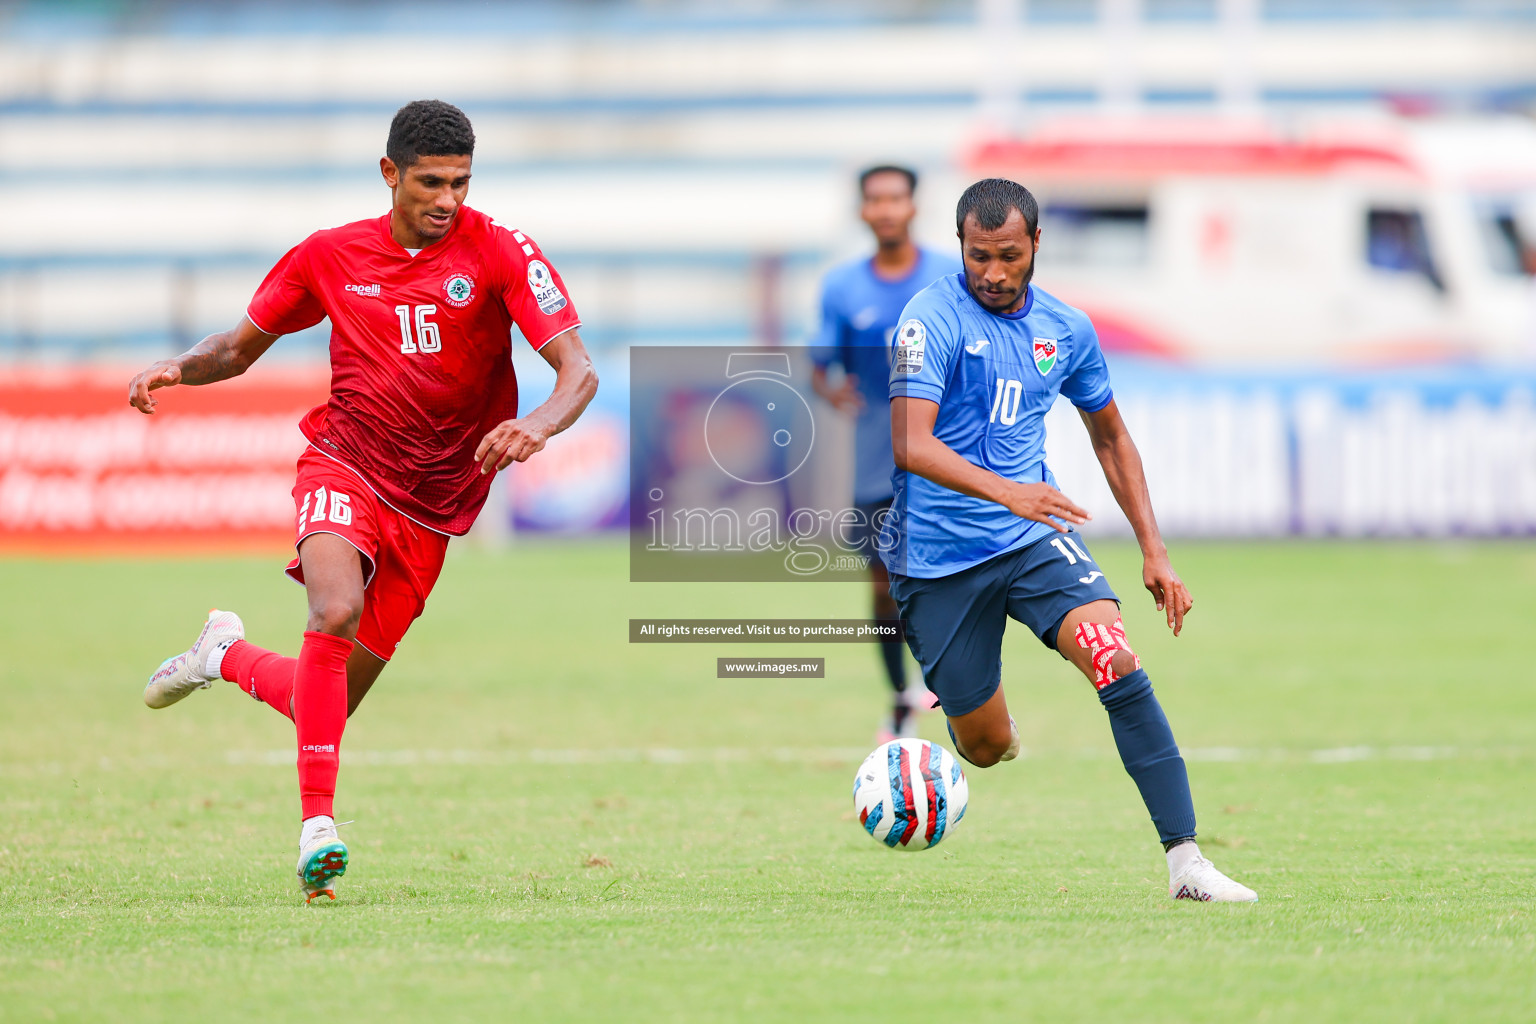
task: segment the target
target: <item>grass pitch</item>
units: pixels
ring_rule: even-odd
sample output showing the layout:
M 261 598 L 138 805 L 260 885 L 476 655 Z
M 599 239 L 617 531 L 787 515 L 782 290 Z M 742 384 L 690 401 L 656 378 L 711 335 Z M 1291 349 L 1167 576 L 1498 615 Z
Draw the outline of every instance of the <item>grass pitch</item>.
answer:
M 936 851 L 905 855 L 874 845 L 853 822 L 849 785 L 884 705 L 875 652 L 866 646 L 626 645 L 627 617 L 861 615 L 863 589 L 840 585 L 630 586 L 618 544 L 523 546 L 501 556 L 458 550 L 423 618 L 348 729 L 338 808 L 354 858 L 336 905 L 303 906 L 293 874 L 298 809 L 290 723 L 225 684 L 160 713 L 139 704 L 140 685 L 160 659 L 189 643 L 210 604 L 240 610 L 254 641 L 293 653 L 303 624 L 302 594 L 278 574 L 280 558 L 218 561 L 0 561 L 0 1013 L 0 1020 L 796 1020 L 1530 1020 L 1536 1013 L 1536 688 L 1531 681 L 1536 545 L 1179 545 L 1174 554 L 1198 601 L 1184 637 L 1171 640 L 1142 592 L 1134 550 L 1101 542 L 1094 549 L 1128 603 L 1125 619 L 1189 757 L 1205 851 L 1262 896 L 1258 906 L 1198 906 L 1167 901 L 1162 855 L 1090 687 L 1014 625 L 1005 652 L 1005 684 L 1028 751 L 1023 761 L 971 774 L 972 804 L 964 822 Z M 827 679 L 773 683 L 714 678 L 720 654 L 826 656 Z

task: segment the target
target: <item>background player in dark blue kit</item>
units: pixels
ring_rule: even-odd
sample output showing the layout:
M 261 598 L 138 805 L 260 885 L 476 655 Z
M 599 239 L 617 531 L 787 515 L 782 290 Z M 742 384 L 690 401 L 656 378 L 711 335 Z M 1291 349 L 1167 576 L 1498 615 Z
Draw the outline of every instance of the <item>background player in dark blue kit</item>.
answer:
M 1144 557 L 1143 580 L 1176 636 L 1194 602 L 1172 567 L 1154 517 L 1139 455 L 1119 413 L 1095 330 L 1085 314 L 1030 285 L 1040 241 L 1037 202 L 1023 185 L 991 178 L 967 188 L 956 209 L 964 273 L 941 279 L 911 300 L 898 327 L 889 389 L 895 464 L 894 503 L 879 542 L 910 645 L 945 713 L 959 754 L 983 768 L 1017 756 L 1020 740 L 1001 688 L 1001 643 L 1007 618 L 1019 620 L 1094 682 L 1124 764 L 1140 791 L 1167 854 L 1172 898 L 1248 902 L 1256 893 L 1228 878 L 1199 853 L 1187 771 L 1166 718 L 1122 626 L 1118 599 L 1073 526 L 1089 516 L 1060 492 L 1044 460 L 1044 416 L 1060 394 L 1077 405 L 1114 496 L 1132 525 Z
M 861 216 L 878 243 L 874 255 L 841 264 L 828 273 L 823 282 L 820 329 L 814 343 L 813 388 L 825 399 L 855 420 L 855 475 L 853 495 L 863 523 L 872 524 L 891 506 L 893 469 L 888 392 L 891 341 L 902 311 L 911 297 L 938 278 L 958 272 L 961 266 L 952 256 L 917 246 L 910 237 L 910 225 L 916 214 L 914 195 L 917 177 L 910 169 L 882 164 L 860 174 Z M 880 729 L 881 741 L 911 733 L 912 713 L 922 701 L 922 691 L 907 692 L 902 641 L 888 641 L 881 645 L 882 660 L 894 695 L 892 716 Z M 889 593 L 887 573 L 875 550 L 873 525 L 850 539 L 869 558 L 876 620 L 897 621 L 897 608 Z M 827 370 L 836 365 L 844 374 L 835 384 Z

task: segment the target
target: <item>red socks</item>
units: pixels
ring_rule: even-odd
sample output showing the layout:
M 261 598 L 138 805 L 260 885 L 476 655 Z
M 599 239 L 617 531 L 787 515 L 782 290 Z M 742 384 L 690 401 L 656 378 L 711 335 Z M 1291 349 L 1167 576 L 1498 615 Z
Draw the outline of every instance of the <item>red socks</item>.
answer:
M 242 689 L 254 698 L 270 706 L 289 719 L 293 720 L 292 701 L 295 674 L 299 661 L 255 646 L 241 639 L 230 646 L 224 655 L 219 672 L 225 680 L 238 683 Z
M 319 815 L 331 815 L 339 760 L 338 751 L 347 716 L 347 685 L 346 664 L 354 645 L 352 641 L 320 632 L 306 631 L 296 670 L 294 684 L 294 705 L 299 747 L 298 766 L 303 819 Z
M 303 818 L 331 814 L 339 762 L 338 751 L 347 716 L 347 660 L 354 646 L 353 641 L 318 632 L 305 632 L 299 659 L 284 657 L 239 640 L 225 652 L 220 669 L 224 679 L 238 683 L 245 691 L 296 722 L 298 737 L 298 768 Z

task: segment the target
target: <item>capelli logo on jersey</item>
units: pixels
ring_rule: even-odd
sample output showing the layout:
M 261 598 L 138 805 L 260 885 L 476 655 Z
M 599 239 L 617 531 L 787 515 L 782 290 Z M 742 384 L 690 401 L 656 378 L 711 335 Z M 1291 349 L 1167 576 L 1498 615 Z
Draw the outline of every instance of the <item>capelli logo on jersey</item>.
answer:
M 377 284 L 360 285 L 354 284 L 348 284 L 344 286 L 346 291 L 354 293 L 361 296 L 370 297 L 379 297 L 381 294 L 381 286 Z

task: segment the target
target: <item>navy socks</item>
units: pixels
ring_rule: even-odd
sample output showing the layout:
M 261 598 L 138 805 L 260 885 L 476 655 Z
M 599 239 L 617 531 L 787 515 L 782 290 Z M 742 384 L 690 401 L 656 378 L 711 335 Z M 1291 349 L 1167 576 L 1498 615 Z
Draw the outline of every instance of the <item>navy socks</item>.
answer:
M 1186 768 L 1166 717 L 1157 699 L 1145 670 L 1138 669 L 1096 692 L 1109 715 L 1112 732 L 1125 769 L 1137 786 L 1165 848 L 1196 835 L 1196 821 Z M 953 730 L 946 720 L 956 752 L 964 757 Z
M 1136 783 L 1163 843 L 1193 837 L 1196 831 L 1196 822 L 1186 768 L 1165 715 L 1157 699 L 1145 670 L 1138 669 L 1097 692 L 1109 716 L 1113 736 L 1127 772 Z

